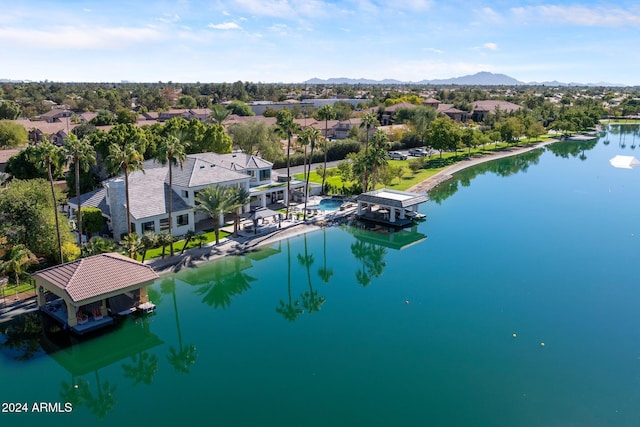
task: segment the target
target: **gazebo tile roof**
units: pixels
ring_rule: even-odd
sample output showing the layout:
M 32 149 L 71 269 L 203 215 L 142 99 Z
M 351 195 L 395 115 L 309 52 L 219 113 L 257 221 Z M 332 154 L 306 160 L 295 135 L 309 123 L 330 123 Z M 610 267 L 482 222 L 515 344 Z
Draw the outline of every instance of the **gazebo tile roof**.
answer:
M 150 282 L 158 278 L 158 274 L 150 267 L 117 253 L 104 253 L 48 268 L 34 273 L 34 277 L 43 279 L 49 283 L 66 292 L 73 302 L 79 302 L 129 288 L 135 285 Z

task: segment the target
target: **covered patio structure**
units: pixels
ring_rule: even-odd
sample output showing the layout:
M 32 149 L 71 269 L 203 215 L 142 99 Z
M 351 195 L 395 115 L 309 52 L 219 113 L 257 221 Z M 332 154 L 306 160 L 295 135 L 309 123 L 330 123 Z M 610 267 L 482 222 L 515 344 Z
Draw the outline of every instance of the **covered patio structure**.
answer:
M 428 201 L 428 196 L 410 192 L 386 189 L 386 188 L 363 193 L 356 197 L 357 203 L 357 209 L 356 214 L 358 218 L 368 221 L 397 228 L 403 228 L 413 224 L 414 219 L 419 215 L 417 211 L 419 204 Z
M 112 324 L 114 320 L 113 315 L 126 314 L 136 311 L 139 307 L 144 310 L 153 305 L 148 301 L 147 286 L 160 276 L 150 267 L 117 253 L 104 253 L 44 269 L 33 274 L 36 283 L 38 308 L 75 332 L 81 334 Z

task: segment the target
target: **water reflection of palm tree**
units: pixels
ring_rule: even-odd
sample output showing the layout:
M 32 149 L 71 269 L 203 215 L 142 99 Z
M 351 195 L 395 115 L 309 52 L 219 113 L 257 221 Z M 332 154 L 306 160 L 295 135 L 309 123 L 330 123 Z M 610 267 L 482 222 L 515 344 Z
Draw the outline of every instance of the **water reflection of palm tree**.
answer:
M 177 332 L 178 336 L 178 344 L 179 346 L 177 350 L 171 345 L 169 349 L 169 353 L 166 357 L 169 362 L 174 368 L 176 372 L 184 373 L 188 373 L 190 366 L 194 364 L 197 358 L 196 347 L 192 344 L 185 346 L 183 344 L 179 316 L 179 312 L 177 304 L 177 298 L 175 290 L 175 277 L 164 279 L 161 285 L 161 290 L 165 293 L 172 293 Z
M 301 296 L 302 301 L 302 305 L 307 312 L 308 313 L 312 313 L 320 310 L 325 301 L 325 296 L 318 296 L 318 291 L 313 289 L 312 285 L 310 268 L 315 261 L 313 255 L 308 253 L 307 236 L 305 233 L 304 238 L 304 254 L 297 254 L 298 261 L 306 270 L 309 290 L 304 292 Z
M 250 283 L 258 279 L 250 276 L 242 271 L 240 263 L 241 259 L 238 255 L 224 261 L 214 265 L 211 271 L 210 280 L 196 291 L 199 295 L 203 295 L 203 300 L 206 304 L 215 308 L 227 308 L 231 303 L 231 297 L 241 294 L 251 288 Z M 231 274 L 223 268 L 233 261 L 233 271 Z
M 386 250 L 383 246 L 357 241 L 351 245 L 351 251 L 355 258 L 361 261 L 361 265 L 358 271 L 356 271 L 356 280 L 364 287 L 370 284 L 373 278 L 379 277 L 383 272 L 386 265 L 384 258 L 386 254 Z
M 287 275 L 288 297 L 288 302 L 286 303 L 282 300 L 280 300 L 279 305 L 275 311 L 283 315 L 283 317 L 289 321 L 294 321 L 303 311 L 298 300 L 294 301 L 292 300 L 291 285 L 291 256 L 290 243 L 287 239 Z
M 130 364 L 123 363 L 122 366 L 125 377 L 133 380 L 133 386 L 143 383 L 149 385 L 152 381 L 154 376 L 158 369 L 158 357 L 154 354 L 150 354 L 145 351 L 131 356 L 130 359 L 132 363 Z
M 97 395 L 95 398 L 91 393 L 87 393 L 87 407 L 97 416 L 99 420 L 103 420 L 107 413 L 111 411 L 117 402 L 115 396 L 116 386 L 109 383 L 109 381 L 101 382 L 97 368 L 95 372 L 97 391 Z
M 81 377 L 76 377 L 72 375 L 71 382 L 62 381 L 61 386 L 60 397 L 62 401 L 71 403 L 75 411 L 82 406 L 86 405 L 90 398 L 89 383 Z
M 318 274 L 324 283 L 328 283 L 333 275 L 334 273 L 333 269 L 327 268 L 326 243 L 326 228 L 323 228 L 323 266 L 318 270 Z

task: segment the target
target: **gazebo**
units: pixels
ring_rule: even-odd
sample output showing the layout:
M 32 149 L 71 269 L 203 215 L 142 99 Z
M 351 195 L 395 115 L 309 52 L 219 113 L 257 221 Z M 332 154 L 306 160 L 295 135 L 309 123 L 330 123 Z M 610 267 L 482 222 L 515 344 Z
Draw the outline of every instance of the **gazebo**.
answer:
M 117 253 L 104 253 L 44 269 L 33 274 L 36 285 L 38 306 L 40 310 L 61 322 L 64 326 L 80 334 L 114 323 L 113 316 L 119 314 L 124 315 L 140 309 L 154 306 L 148 301 L 147 286 L 160 276 L 150 267 Z

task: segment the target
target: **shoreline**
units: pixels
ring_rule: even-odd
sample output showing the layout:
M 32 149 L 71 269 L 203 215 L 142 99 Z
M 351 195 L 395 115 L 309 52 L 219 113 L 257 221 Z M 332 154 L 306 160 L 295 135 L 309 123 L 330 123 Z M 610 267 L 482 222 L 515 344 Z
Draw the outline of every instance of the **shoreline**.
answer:
M 288 238 L 319 230 L 324 227 L 313 222 L 299 222 L 288 226 L 272 233 L 261 236 L 249 236 L 234 238 L 228 238 L 216 246 L 209 246 L 198 249 L 192 249 L 184 254 L 161 260 L 152 260 L 144 263 L 152 266 L 157 273 L 161 275 L 177 272 L 184 268 L 195 267 L 199 264 L 231 255 L 240 255 Z M 462 160 L 446 168 L 423 181 L 411 187 L 407 191 L 423 193 L 430 190 L 439 184 L 451 178 L 454 173 L 481 163 L 521 154 L 557 142 L 557 139 L 551 139 L 525 147 L 515 147 L 502 151 Z
M 515 146 L 506 150 L 489 154 L 485 154 L 480 156 L 468 158 L 457 162 L 440 171 L 423 181 L 409 188 L 407 191 L 419 193 L 426 192 L 432 189 L 441 183 L 451 178 L 453 174 L 467 168 L 490 161 L 517 155 L 531 151 L 559 141 L 558 139 L 550 139 L 539 143 L 524 147 L 519 147 Z
M 163 259 L 154 259 L 145 261 L 144 265 L 150 265 L 160 276 L 180 271 L 184 268 L 194 268 L 201 264 L 228 256 L 241 255 L 265 246 L 273 244 L 285 239 L 320 230 L 325 226 L 323 222 L 319 224 L 314 221 L 302 222 L 292 223 L 274 232 L 262 235 L 246 235 L 235 238 L 225 238 L 217 245 L 204 246 L 200 248 L 192 248 L 181 255 L 179 254 Z M 551 139 L 540 143 L 525 147 L 514 147 L 507 150 L 462 160 L 446 168 L 423 181 L 411 187 L 407 191 L 422 193 L 427 192 L 441 183 L 451 178 L 453 174 L 464 169 L 486 162 L 517 155 L 560 141 L 556 139 Z M 35 301 L 35 296 L 25 293 L 18 299 L 11 302 L 5 301 L 0 311 L 0 315 L 5 321 L 20 313 L 37 309 L 29 300 Z

